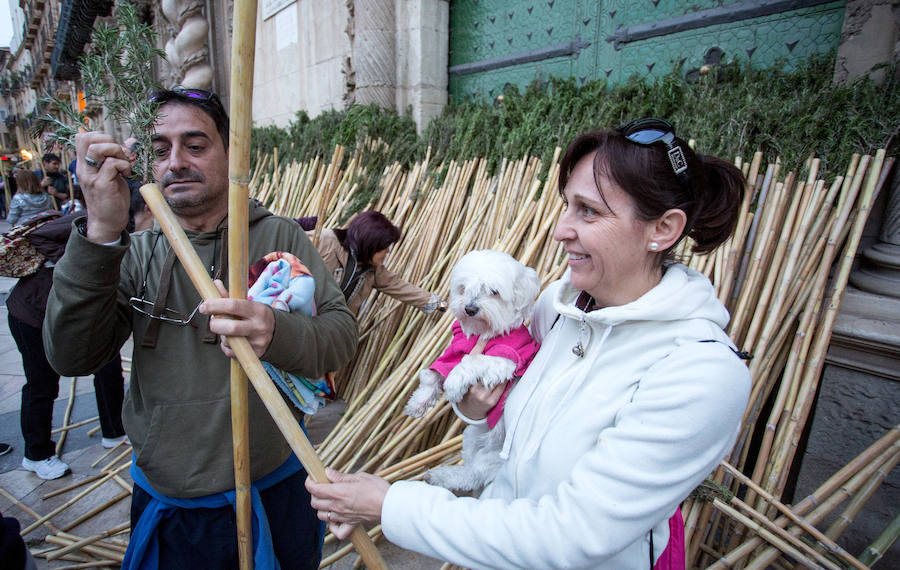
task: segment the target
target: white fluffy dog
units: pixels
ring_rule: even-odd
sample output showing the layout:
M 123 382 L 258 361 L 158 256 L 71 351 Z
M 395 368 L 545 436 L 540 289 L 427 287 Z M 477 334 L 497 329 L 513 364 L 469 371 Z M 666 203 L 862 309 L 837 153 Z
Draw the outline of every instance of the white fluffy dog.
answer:
M 489 388 L 521 376 L 538 348 L 523 323 L 531 316 L 540 284 L 536 271 L 523 265 L 506 253 L 490 250 L 480 250 L 466 253 L 451 272 L 449 309 L 457 319 L 453 326 L 453 340 L 442 356 L 419 374 L 419 385 L 405 407 L 405 413 L 418 418 L 437 402 L 443 389 L 447 399 L 455 406 L 477 381 Z M 502 407 L 512 382 L 510 382 L 497 406 L 489 414 L 486 422 L 469 425 L 464 432 L 462 455 L 464 464 L 460 466 L 445 466 L 429 471 L 424 478 L 430 483 L 454 490 L 467 491 L 479 490 L 492 480 L 500 463 L 499 453 L 505 433 L 502 421 Z M 480 340 L 483 350 L 481 354 L 469 354 Z

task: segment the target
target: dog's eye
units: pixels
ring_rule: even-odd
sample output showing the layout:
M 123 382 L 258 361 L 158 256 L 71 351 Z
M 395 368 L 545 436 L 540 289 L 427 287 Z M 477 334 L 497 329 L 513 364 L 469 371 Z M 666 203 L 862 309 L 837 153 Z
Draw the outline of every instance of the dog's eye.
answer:
M 464 287 L 462 286 L 460 286 L 456 288 L 456 290 L 457 294 L 462 295 L 465 291 Z
M 494 296 L 499 296 L 499 291 L 495 290 L 497 289 L 492 289 L 491 291 L 491 295 Z

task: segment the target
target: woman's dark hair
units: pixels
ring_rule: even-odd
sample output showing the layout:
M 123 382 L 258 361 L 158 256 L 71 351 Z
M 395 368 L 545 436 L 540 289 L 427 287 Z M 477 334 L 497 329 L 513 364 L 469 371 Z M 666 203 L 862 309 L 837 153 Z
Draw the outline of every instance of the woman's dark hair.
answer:
M 18 170 L 15 175 L 16 184 L 19 192 L 30 194 L 40 194 L 43 190 L 40 185 L 40 181 L 35 173 L 28 170 Z
M 600 130 L 578 136 L 568 147 L 560 165 L 559 191 L 562 196 L 573 169 L 580 159 L 596 151 L 593 162 L 594 177 L 601 196 L 605 201 L 599 179 L 601 173 L 606 175 L 631 197 L 635 204 L 638 216 L 645 221 L 655 220 L 669 209 L 680 209 L 686 214 L 686 223 L 682 236 L 688 235 L 696 242 L 691 251 L 698 253 L 708 253 L 726 241 L 735 229 L 744 190 L 744 177 L 738 168 L 718 158 L 696 154 L 682 139 L 676 138 L 674 143 L 682 148 L 687 164 L 688 184 L 683 183 L 675 174 L 664 144 L 641 145 L 630 141 L 617 131 Z M 664 254 L 673 251 L 676 242 Z
M 370 263 L 375 253 L 387 248 L 392 244 L 400 240 L 401 234 L 400 228 L 391 223 L 389 219 L 379 212 L 374 210 L 360 212 L 351 222 L 346 230 L 336 229 L 335 233 L 343 247 L 356 257 L 356 259 L 364 263 Z

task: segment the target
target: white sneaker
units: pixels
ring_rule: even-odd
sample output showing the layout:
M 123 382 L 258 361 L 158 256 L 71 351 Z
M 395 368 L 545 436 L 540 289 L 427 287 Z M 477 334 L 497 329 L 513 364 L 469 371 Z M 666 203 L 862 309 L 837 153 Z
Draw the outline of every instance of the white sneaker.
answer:
M 35 472 L 40 479 L 50 480 L 60 478 L 69 471 L 69 466 L 54 455 L 47 459 L 38 461 L 34 461 L 27 458 L 23 458 L 22 463 L 22 467 L 29 471 Z
M 126 445 L 131 443 L 128 440 L 127 435 L 123 435 L 118 437 L 110 438 L 103 437 L 101 442 L 102 448 L 110 449 L 118 446 L 121 443 L 125 441 Z

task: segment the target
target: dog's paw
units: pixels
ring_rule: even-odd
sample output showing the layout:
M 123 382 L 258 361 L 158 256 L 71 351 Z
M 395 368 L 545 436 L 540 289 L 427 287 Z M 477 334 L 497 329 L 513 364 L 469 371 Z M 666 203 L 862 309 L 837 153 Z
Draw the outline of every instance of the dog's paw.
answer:
M 444 390 L 445 396 L 451 403 L 458 403 L 465 395 L 473 384 L 479 380 L 472 366 L 466 363 L 467 355 L 463 360 L 452 369 L 448 375 L 444 383 Z
M 404 413 L 409 416 L 418 418 L 425 414 L 425 412 L 436 404 L 441 394 L 440 381 L 440 375 L 431 369 L 421 370 L 419 377 L 420 381 L 419 385 L 412 395 L 404 408 Z
M 424 480 L 429 484 L 442 487 L 454 491 L 475 491 L 480 490 L 483 486 L 483 482 L 477 480 L 465 465 L 441 466 L 425 473 Z
M 469 365 L 475 372 L 482 383 L 485 387 L 489 388 L 505 382 L 513 378 L 516 368 L 516 363 L 508 358 L 498 356 L 482 355 L 468 355 L 464 357 L 470 360 Z
M 417 397 L 417 393 L 414 393 L 413 395 L 404 407 L 404 414 L 415 418 L 419 418 L 423 416 L 427 410 L 431 408 L 437 400 L 429 397 Z

